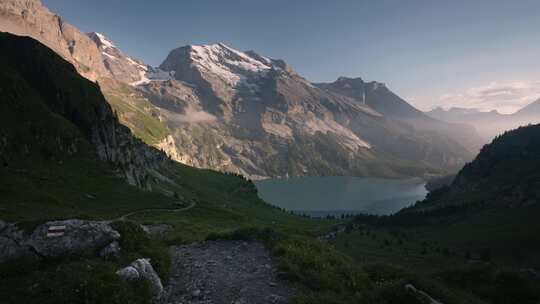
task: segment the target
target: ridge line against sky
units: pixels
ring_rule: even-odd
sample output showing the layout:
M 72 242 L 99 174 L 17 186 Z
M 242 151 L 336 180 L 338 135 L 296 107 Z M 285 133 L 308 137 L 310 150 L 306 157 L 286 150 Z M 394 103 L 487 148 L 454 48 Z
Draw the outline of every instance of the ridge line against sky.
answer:
M 427 110 L 440 106 L 478 107 L 483 110 L 496 109 L 505 113 L 513 112 L 540 97 L 540 30 L 540 1 L 532 0 L 508 1 L 497 0 L 451 1 L 446 2 L 422 0 L 401 1 L 393 0 L 367 1 L 356 0 L 326 1 L 319 0 L 273 1 L 242 0 L 228 1 L 207 0 L 191 1 L 162 0 L 158 1 L 132 0 L 128 2 L 115 0 L 43 0 L 44 5 L 85 32 L 94 31 L 103 33 L 117 44 L 122 51 L 155 66 L 160 64 L 171 49 L 184 45 L 221 42 L 240 50 L 252 49 L 265 56 L 284 59 L 311 82 L 330 82 L 341 76 L 356 77 L 383 82 L 392 90 L 420 109 Z

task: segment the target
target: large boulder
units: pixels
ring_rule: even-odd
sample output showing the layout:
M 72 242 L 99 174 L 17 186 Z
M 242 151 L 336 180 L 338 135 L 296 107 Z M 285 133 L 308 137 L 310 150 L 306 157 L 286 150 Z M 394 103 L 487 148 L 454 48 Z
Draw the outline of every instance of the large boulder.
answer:
M 141 277 L 138 271 L 135 267 L 131 266 L 127 266 L 127 267 L 120 269 L 115 273 L 123 279 L 129 281 L 139 280 Z
M 94 253 L 111 243 L 120 238 L 120 234 L 110 226 L 110 222 L 102 221 L 92 221 L 72 219 L 71 220 L 53 221 L 37 226 L 30 234 L 26 233 L 14 223 L 0 223 L 0 262 L 2 262 L 27 255 L 45 257 L 56 257 L 69 254 Z
M 36 250 L 41 255 L 47 257 L 52 257 L 61 256 L 66 254 L 81 253 L 99 249 L 120 238 L 120 234 L 109 225 L 109 222 L 101 221 L 89 221 L 72 219 L 68 220 L 48 222 L 37 227 L 26 242 L 30 246 Z M 54 226 L 59 227 L 65 226 L 63 235 L 59 236 L 50 236 L 49 229 Z
M 133 262 L 128 266 L 117 271 L 116 273 L 121 277 L 126 280 L 130 281 L 139 279 L 148 281 L 152 289 L 153 296 L 158 298 L 162 296 L 163 290 L 163 286 L 160 278 L 150 263 L 150 259 L 143 259 L 138 259 Z

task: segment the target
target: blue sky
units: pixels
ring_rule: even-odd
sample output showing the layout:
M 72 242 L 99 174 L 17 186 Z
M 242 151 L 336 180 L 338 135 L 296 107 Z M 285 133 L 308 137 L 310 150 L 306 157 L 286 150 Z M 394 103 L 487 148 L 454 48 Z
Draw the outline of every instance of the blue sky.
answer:
M 451 1 L 425 0 L 379 0 L 375 1 L 349 0 L 324 1 L 320 0 L 226 0 L 158 0 L 154 1 L 142 0 L 43 0 L 44 4 L 83 31 L 97 31 L 106 35 L 127 54 L 138 58 L 152 65 L 158 65 L 171 49 L 182 45 L 221 42 L 241 50 L 252 49 L 266 56 L 287 60 L 302 75 L 314 82 L 335 80 L 339 76 L 352 76 L 386 83 L 391 89 L 420 109 L 429 109 L 437 105 L 474 107 L 510 112 L 540 97 L 540 1 L 534 0 L 501 1 L 497 0 L 455 0 Z

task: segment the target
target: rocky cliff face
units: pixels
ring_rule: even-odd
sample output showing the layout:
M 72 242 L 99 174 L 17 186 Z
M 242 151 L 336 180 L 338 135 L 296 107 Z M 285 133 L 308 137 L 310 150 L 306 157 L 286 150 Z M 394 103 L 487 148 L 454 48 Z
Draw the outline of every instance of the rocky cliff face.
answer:
M 95 80 L 104 75 L 108 74 L 107 70 L 104 65 L 101 53 L 96 45 L 86 34 L 82 33 L 75 27 L 63 21 L 61 17 L 51 12 L 41 4 L 40 0 L 5 0 L 0 3 L 0 31 L 4 31 L 23 36 L 29 36 L 41 42 L 53 50 L 75 66 L 79 73 L 89 79 Z
M 2 105 L 3 112 L 11 116 L 4 118 L 0 134 L 6 144 L 2 151 L 1 158 L 8 163 L 11 158 L 29 157 L 33 155 L 59 159 L 65 154 L 72 154 L 82 150 L 85 142 L 91 143 L 100 159 L 113 163 L 131 184 L 147 188 L 149 178 L 165 158 L 164 154 L 148 146 L 139 140 L 133 137 L 129 129 L 119 123 L 117 118 L 104 98 L 97 85 L 80 76 L 71 65 L 49 49 L 33 39 L 2 33 L 0 37 L 0 59 L 3 69 L 0 74 L 3 86 L 2 91 L 5 101 Z M 29 121 L 21 125 L 12 120 Z

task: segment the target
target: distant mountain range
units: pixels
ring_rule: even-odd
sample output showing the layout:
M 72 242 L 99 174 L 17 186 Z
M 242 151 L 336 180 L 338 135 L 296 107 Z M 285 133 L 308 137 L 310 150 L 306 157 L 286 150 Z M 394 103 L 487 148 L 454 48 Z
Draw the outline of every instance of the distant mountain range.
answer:
M 477 109 L 457 108 L 451 108 L 446 110 L 440 107 L 434 109 L 425 113 L 436 119 L 457 123 L 467 123 L 473 125 L 484 139 L 489 141 L 505 131 L 529 124 L 540 123 L 540 100 L 536 100 L 513 114 L 502 114 L 495 111 L 484 112 Z
M 344 175 L 394 177 L 435 175 L 456 170 L 473 157 L 484 142 L 469 125 L 458 123 L 449 123 L 425 115 L 389 90 L 384 84 L 343 77 L 332 83 L 314 84 L 305 79 L 283 60 L 267 58 L 252 51 L 238 51 L 222 43 L 196 46 L 192 45 L 172 50 L 159 67 L 153 67 L 126 55 L 102 34 L 81 32 L 51 12 L 38 1 L 7 0 L 0 3 L 0 30 L 35 38 L 52 49 L 74 65 L 81 75 L 99 83 L 102 91 L 123 124 L 129 127 L 135 135 L 147 143 L 165 151 L 172 158 L 188 165 L 241 173 L 252 178 L 280 177 L 308 175 Z

